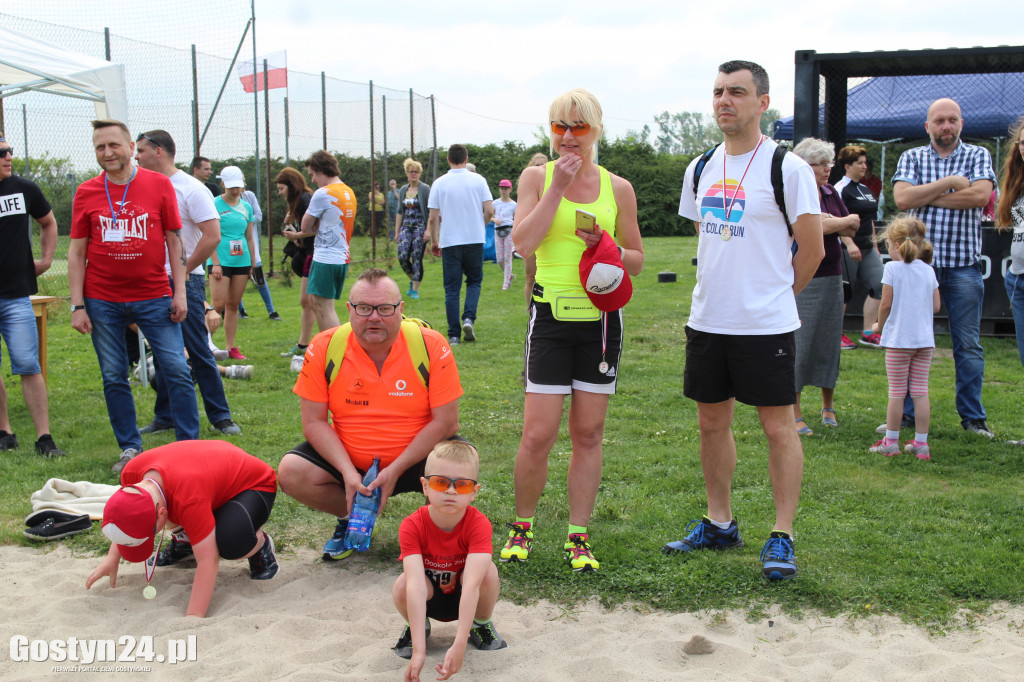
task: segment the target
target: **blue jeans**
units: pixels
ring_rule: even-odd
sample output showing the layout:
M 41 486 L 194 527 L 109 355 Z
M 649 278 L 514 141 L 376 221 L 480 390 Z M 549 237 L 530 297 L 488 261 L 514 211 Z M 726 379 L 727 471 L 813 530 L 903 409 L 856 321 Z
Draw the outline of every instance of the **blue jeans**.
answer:
M 463 318 L 475 321 L 483 277 L 483 244 L 466 244 L 446 247 L 442 249 L 442 263 L 445 294 L 445 305 L 449 337 L 461 338 Z M 466 280 L 466 291 L 465 306 L 461 317 L 459 316 L 460 296 L 463 274 Z
M 983 349 L 980 343 L 980 327 L 985 283 L 977 266 L 960 267 L 936 267 L 935 271 L 939 286 L 939 292 L 947 311 L 955 367 L 956 389 L 956 408 L 963 424 L 968 420 L 986 420 L 986 413 L 981 401 L 984 367 Z M 912 402 L 907 397 L 904 404 L 904 413 L 913 417 Z
M 1014 319 L 1018 349 L 1022 364 L 1024 364 L 1024 275 L 1016 275 L 1007 270 L 1004 280 L 1007 294 Z
M 40 374 L 38 334 L 32 305 L 28 296 L 18 298 L 0 298 L 0 335 L 7 347 L 11 363 L 11 373 L 17 375 L 33 375 Z
M 85 306 L 93 327 L 91 336 L 100 367 L 109 419 L 119 446 L 123 449 L 130 448 L 142 449 L 142 440 L 137 426 L 134 399 L 128 380 L 128 361 L 124 335 L 125 328 L 134 321 L 148 340 L 156 361 L 160 362 L 164 379 L 167 384 L 177 440 L 197 440 L 199 433 L 199 421 L 194 389 L 185 356 L 180 324 L 170 321 L 171 301 L 169 296 L 141 301 L 120 303 L 85 298 Z
M 257 287 L 261 297 L 269 314 L 273 314 L 275 311 L 269 288 L 262 270 L 262 264 L 258 263 L 251 271 L 250 278 Z M 244 306 L 240 299 L 239 306 L 239 311 L 244 313 Z M 191 357 L 191 349 L 189 352 Z
M 185 348 L 188 353 L 193 375 L 203 398 L 206 416 L 212 425 L 226 419 L 230 419 L 231 415 L 216 361 L 209 347 L 205 319 L 205 277 L 201 274 L 190 274 L 186 282 L 186 292 L 188 308 L 187 318 L 180 325 Z M 158 369 L 156 376 L 157 395 L 154 412 L 154 421 L 164 424 L 173 424 L 170 400 L 162 374 L 162 365 L 153 360 Z

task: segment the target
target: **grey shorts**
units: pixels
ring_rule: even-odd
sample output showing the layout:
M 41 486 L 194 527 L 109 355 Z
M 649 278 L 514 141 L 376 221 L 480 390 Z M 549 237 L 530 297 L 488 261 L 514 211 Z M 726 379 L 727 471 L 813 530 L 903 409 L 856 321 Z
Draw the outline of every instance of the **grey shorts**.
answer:
M 879 253 L 875 248 L 861 251 L 862 259 L 858 262 L 851 258 L 847 251 L 843 252 L 842 264 L 846 277 L 846 281 L 850 282 L 855 292 L 860 289 L 866 292 L 867 296 L 877 300 L 881 298 L 881 282 L 883 271 L 883 264 Z

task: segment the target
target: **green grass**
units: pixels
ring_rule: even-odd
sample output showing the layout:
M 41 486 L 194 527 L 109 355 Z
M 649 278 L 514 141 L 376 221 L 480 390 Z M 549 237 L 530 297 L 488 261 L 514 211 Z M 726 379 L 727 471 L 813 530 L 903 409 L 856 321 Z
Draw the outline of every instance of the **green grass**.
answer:
M 659 547 L 705 510 L 695 405 L 682 396 L 683 335 L 694 279 L 693 238 L 647 238 L 647 263 L 626 313 L 626 343 L 617 395 L 612 399 L 607 422 L 603 480 L 591 527 L 602 570 L 594 575 L 573 575 L 560 556 L 568 516 L 565 482 L 570 447 L 565 426 L 551 454 L 549 483 L 538 511 L 535 553 L 527 565 L 500 565 L 504 598 L 523 603 L 543 597 L 566 605 L 595 598 L 607 605 L 628 604 L 678 611 L 742 608 L 754 617 L 773 603 L 794 614 L 811 609 L 829 614 L 881 612 L 940 628 L 956 621 L 960 610 L 981 610 L 999 599 L 1024 604 L 1024 505 L 1020 492 L 1023 452 L 1001 442 L 1024 435 L 1018 386 L 1022 371 L 1013 339 L 985 339 L 987 374 L 984 400 L 999 439 L 990 443 L 961 431 L 953 402 L 953 370 L 948 337 L 941 337 L 932 372 L 932 462 L 902 456 L 891 459 L 867 453 L 884 414 L 887 391 L 882 352 L 861 348 L 844 354 L 835 403 L 841 428 L 831 432 L 809 420 L 817 434 L 805 440 L 805 477 L 796 526 L 800 578 L 787 584 L 769 584 L 761 578 L 758 552 L 774 517 L 764 438 L 752 407 L 737 406 L 735 432 L 739 457 L 732 502 L 748 546 L 741 550 L 682 559 L 662 556 Z M 91 343 L 71 329 L 65 306 L 56 306 L 50 325 L 51 418 L 57 443 L 71 454 L 64 461 L 44 461 L 32 454 L 32 427 L 15 378 L 7 377 L 11 417 L 23 448 L 0 456 L 0 542 L 30 544 L 21 534 L 31 494 L 49 477 L 114 483 L 109 467 L 119 453 L 106 416 L 99 373 Z M 479 341 L 455 349 L 465 394 L 460 403 L 461 432 L 481 450 L 483 488 L 476 504 L 495 524 L 495 548 L 504 542 L 503 525 L 513 514 L 512 470 L 521 429 L 522 401 L 521 370 L 525 317 L 520 260 L 512 291 L 501 292 L 498 266 L 487 263 L 477 328 Z M 245 434 L 232 441 L 275 466 L 285 451 L 302 440 L 298 400 L 290 391 L 295 377 L 278 353 L 294 343 L 298 328 L 298 288 L 278 279 L 271 284 L 275 303 L 286 322 L 270 322 L 253 287 L 245 294 L 250 319 L 240 323 L 239 345 L 257 367 L 253 382 L 225 381 L 231 407 Z M 334 521 L 280 494 L 269 527 L 284 555 L 298 547 L 320 548 Z M 403 495 L 388 504 L 372 552 L 353 561 L 384 571 L 396 566 L 398 523 L 423 501 L 418 495 Z M 425 318 L 444 331 L 443 293 L 439 260 L 428 261 L 421 301 L 407 301 L 407 313 Z M 96 530 L 66 542 L 75 551 L 92 552 L 105 546 Z M 135 387 L 139 424 L 152 419 L 153 391 Z M 816 415 L 816 391 L 804 392 L 805 414 Z M 677 271 L 678 283 L 657 284 L 660 270 Z M 166 433 L 146 439 L 147 448 L 170 441 Z M 203 438 L 216 436 L 203 417 Z M 358 241 L 353 251 L 357 259 L 368 249 Z M 364 266 L 354 262 L 349 284 Z M 404 289 L 405 281 L 396 267 L 393 272 Z

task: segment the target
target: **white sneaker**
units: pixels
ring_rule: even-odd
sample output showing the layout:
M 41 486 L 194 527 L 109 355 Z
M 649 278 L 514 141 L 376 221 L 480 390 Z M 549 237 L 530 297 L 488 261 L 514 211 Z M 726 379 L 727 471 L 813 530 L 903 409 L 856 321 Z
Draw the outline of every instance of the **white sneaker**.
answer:
M 244 380 L 252 380 L 254 373 L 254 366 L 250 365 L 232 365 L 226 368 L 226 378 Z
M 303 366 L 304 360 L 304 356 L 296 355 L 292 357 L 290 365 L 290 371 L 296 373 L 301 372 Z

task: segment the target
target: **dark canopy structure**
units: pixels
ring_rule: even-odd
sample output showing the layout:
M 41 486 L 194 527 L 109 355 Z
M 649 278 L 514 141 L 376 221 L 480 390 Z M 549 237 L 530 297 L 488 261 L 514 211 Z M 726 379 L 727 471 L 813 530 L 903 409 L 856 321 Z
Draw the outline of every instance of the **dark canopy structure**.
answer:
M 999 73 L 973 77 L 962 74 L 875 77 L 867 80 L 848 90 L 846 138 L 853 140 L 889 141 L 899 139 L 925 138 L 924 122 L 927 108 L 931 102 L 955 92 L 963 113 L 965 138 L 990 138 L 1006 136 L 1008 129 L 1024 112 L 1024 73 Z M 794 116 L 775 122 L 774 139 L 793 140 Z M 820 130 L 824 128 L 825 104 L 818 108 Z

